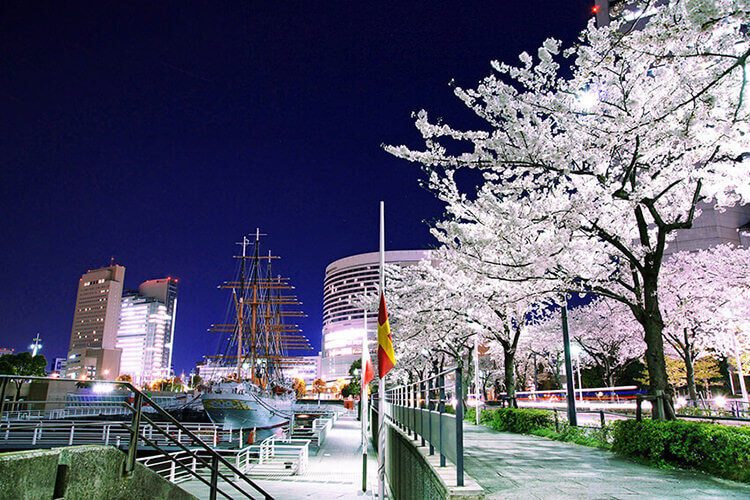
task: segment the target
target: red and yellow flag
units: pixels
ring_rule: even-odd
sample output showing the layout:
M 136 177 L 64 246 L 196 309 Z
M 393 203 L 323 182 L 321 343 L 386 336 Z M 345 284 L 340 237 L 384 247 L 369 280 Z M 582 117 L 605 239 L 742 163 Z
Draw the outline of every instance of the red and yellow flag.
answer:
M 378 358 L 379 378 L 383 378 L 390 369 L 394 367 L 396 363 L 390 330 L 384 294 L 381 293 L 378 318 L 378 327 L 377 331 L 378 341 Z
M 372 361 L 370 358 L 369 350 L 366 346 L 363 350 L 363 354 L 362 359 L 363 359 L 362 366 L 364 367 L 362 371 L 362 381 L 361 385 L 364 389 L 367 384 L 374 379 L 374 370 Z

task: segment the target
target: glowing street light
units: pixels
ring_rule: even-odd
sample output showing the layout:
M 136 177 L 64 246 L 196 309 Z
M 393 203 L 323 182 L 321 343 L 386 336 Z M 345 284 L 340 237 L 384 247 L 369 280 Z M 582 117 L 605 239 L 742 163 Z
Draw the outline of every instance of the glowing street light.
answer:
M 33 342 L 29 347 L 32 351 L 32 357 L 36 356 L 38 352 L 42 349 L 43 346 L 41 342 L 40 334 L 38 332 L 36 336 L 33 340 Z

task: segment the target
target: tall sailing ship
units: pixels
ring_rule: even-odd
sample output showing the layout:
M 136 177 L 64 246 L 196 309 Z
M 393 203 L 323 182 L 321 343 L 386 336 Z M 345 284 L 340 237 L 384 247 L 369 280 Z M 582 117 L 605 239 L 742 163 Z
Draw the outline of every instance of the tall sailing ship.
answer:
M 289 349 L 310 349 L 309 344 L 297 325 L 286 323 L 288 318 L 305 317 L 301 311 L 289 309 L 300 305 L 295 296 L 284 294 L 293 288 L 285 278 L 271 274 L 271 260 L 279 258 L 269 254 L 263 257 L 260 253 L 260 231 L 256 230 L 254 242 L 246 237 L 241 241 L 242 254 L 234 257 L 240 260 L 235 281 L 224 282 L 219 288 L 231 290 L 232 298 L 228 323 L 211 325 L 210 331 L 219 333 L 222 337 L 219 354 L 207 357 L 215 372 L 222 375 L 219 379 L 209 382 L 200 400 L 211 421 L 233 428 L 272 427 L 289 420 L 295 398 L 292 381 L 284 377 L 284 368 L 291 362 L 287 356 Z

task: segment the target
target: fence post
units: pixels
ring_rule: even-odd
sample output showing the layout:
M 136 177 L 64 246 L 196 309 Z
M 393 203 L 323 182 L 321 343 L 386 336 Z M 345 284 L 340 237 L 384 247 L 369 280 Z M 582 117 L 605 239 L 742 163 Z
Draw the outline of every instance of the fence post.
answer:
M 211 462 L 211 468 L 210 491 L 209 496 L 210 500 L 216 500 L 217 496 L 218 472 L 219 463 L 218 462 L 218 454 L 213 454 Z
M 134 411 L 131 426 L 131 433 L 129 441 L 128 453 L 126 458 L 125 467 L 125 474 L 130 475 L 134 469 L 136 460 L 139 437 L 140 422 L 143 400 L 143 394 L 139 391 L 135 392 L 134 405 Z
M 75 425 L 73 424 L 72 423 L 70 431 L 69 438 L 68 446 L 72 446 L 74 438 L 75 429 Z
M 553 408 L 554 413 L 555 425 L 555 431 L 558 432 L 559 432 L 559 425 L 558 412 L 557 408 Z
M 440 465 L 441 467 L 445 467 L 446 463 L 446 458 L 443 452 L 442 426 L 443 414 L 445 411 L 445 395 L 444 378 L 444 374 L 440 374 L 438 381 L 439 389 L 439 401 L 438 405 L 439 417 L 438 424 L 439 422 L 439 434 L 438 438 L 439 438 Z
M 605 426 L 605 418 L 604 411 L 602 410 L 600 410 L 600 417 L 601 427 L 604 428 Z
M 414 436 L 414 439 L 417 439 L 417 386 L 415 383 L 408 387 L 412 388 L 409 392 L 411 399 L 409 402 L 409 426 L 411 427 L 411 431 Z
M 428 400 L 427 398 L 428 421 L 429 450 L 429 455 L 434 455 L 435 450 L 434 447 L 434 442 L 432 424 L 432 417 L 431 413 L 433 409 L 434 405 L 433 399 L 434 395 L 434 389 L 436 381 L 436 378 L 432 378 L 427 381 L 428 386 L 427 390 Z
M 3 411 L 4 409 L 5 401 L 9 379 L 5 377 L 3 377 L 0 382 L 0 422 L 2 419 Z
M 406 386 L 402 386 L 399 390 L 400 398 L 400 417 L 401 429 L 406 431 L 408 436 L 410 434 L 407 423 L 407 388 Z
M 425 395 L 425 388 L 428 383 L 424 380 L 420 382 L 419 394 L 422 401 L 419 406 L 420 406 L 420 413 L 419 411 L 420 419 L 420 423 L 421 435 L 420 433 L 421 441 L 421 446 L 425 446 L 424 431 L 425 433 L 424 424 L 424 417 L 425 413 L 424 410 L 426 406 Z
M 636 420 L 637 422 L 641 422 L 642 418 L 641 409 L 642 399 L 642 395 L 638 394 L 636 398 Z
M 455 383 L 456 405 L 456 456 L 457 478 L 457 486 L 464 486 L 463 467 L 463 410 L 462 369 L 460 365 L 456 370 L 455 375 L 456 379 Z

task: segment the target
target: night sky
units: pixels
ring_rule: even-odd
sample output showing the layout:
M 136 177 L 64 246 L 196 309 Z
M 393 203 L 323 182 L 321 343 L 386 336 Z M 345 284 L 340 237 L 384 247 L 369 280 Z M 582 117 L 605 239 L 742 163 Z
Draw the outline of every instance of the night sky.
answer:
M 384 153 L 380 143 L 420 145 L 410 114 L 423 108 L 457 126 L 476 126 L 481 123 L 454 97 L 448 83 L 471 87 L 490 72 L 493 58 L 513 63 L 524 49 L 532 54 L 548 35 L 572 43 L 589 18 L 593 1 L 371 2 L 150 1 L 40 2 L 24 0 L 0 2 L 0 198 L 4 210 L 0 222 L 0 346 L 23 351 L 40 332 L 48 360 L 67 355 L 78 281 L 83 272 L 115 262 L 126 267 L 125 289 L 134 289 L 144 280 L 171 276 L 180 279 L 173 365 L 178 376 L 216 349 L 217 339 L 205 331 L 211 323 L 223 321 L 228 297 L 215 286 L 233 277 L 236 242 L 259 227 L 267 235 L 261 245 L 281 257 L 274 270 L 290 278 L 308 316 L 299 324 L 318 352 L 322 325 L 322 285 L 326 264 L 348 255 L 378 250 L 378 200 L 386 202 L 386 249 L 429 248 L 434 243 L 425 222 L 441 216 L 441 204 L 419 186 L 420 168 Z

